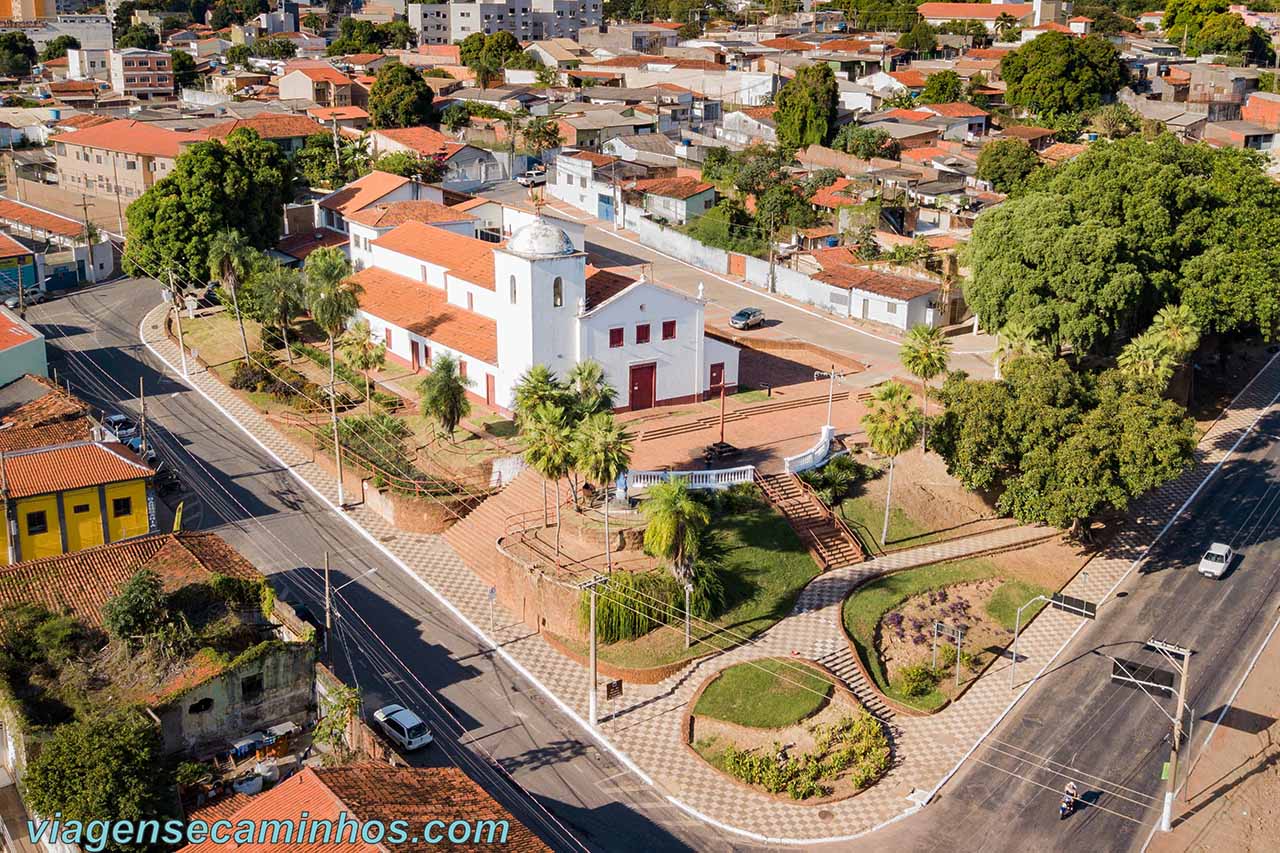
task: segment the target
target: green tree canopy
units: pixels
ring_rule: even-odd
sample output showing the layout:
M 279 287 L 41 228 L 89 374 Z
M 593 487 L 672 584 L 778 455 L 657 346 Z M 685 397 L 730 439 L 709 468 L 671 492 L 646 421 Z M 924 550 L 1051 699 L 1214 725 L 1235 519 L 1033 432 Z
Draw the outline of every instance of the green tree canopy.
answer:
M 180 92 L 182 88 L 191 87 L 199 77 L 195 61 L 186 51 L 174 50 L 169 52 L 171 59 L 171 66 L 173 71 L 175 92 Z
M 31 73 L 31 69 L 37 58 L 35 45 L 24 32 L 17 30 L 0 34 L 0 74 L 11 76 L 25 77 Z
M 977 166 L 977 176 L 982 180 L 989 181 L 998 192 L 1007 193 L 1018 189 L 1040 164 L 1039 158 L 1025 141 L 1017 138 L 1007 138 L 989 142 L 983 146 L 979 154 Z
M 475 31 L 463 39 L 459 44 L 459 57 L 463 65 L 473 67 L 478 61 L 486 45 L 486 35 Z
M 273 59 L 288 59 L 294 57 L 297 51 L 297 45 L 287 38 L 273 37 L 257 39 L 250 48 L 250 53 L 254 56 Z
M 460 422 L 470 413 L 470 403 L 466 395 L 467 388 L 473 384 L 469 378 L 462 375 L 457 358 L 442 353 L 435 358 L 428 374 L 419 384 L 420 401 L 422 414 L 436 422 L 444 436 L 450 436 Z
M 195 281 L 204 280 L 208 271 L 207 251 L 214 234 L 226 229 L 239 230 L 256 249 L 273 248 L 279 237 L 282 209 L 292 186 L 292 165 L 274 142 L 261 139 L 252 129 L 238 129 L 222 141 L 198 142 L 179 155 L 173 172 L 158 181 L 128 207 L 129 236 L 123 262 L 130 275 L 160 275 L 170 269 Z
M 252 54 L 249 45 L 235 44 L 226 50 L 225 56 L 226 62 L 231 65 L 245 66 Z
M 146 25 L 140 24 L 133 24 L 116 38 L 116 48 L 120 49 L 132 47 L 153 50 L 157 49 L 160 43 L 159 36 L 154 29 Z
M 1065 33 L 1047 31 L 1001 59 L 1001 75 L 1007 83 L 1006 102 L 1038 114 L 1066 114 L 1097 108 L 1128 80 L 1128 72 L 1115 47 L 1102 36 L 1092 35 L 1082 40 Z
M 44 50 L 40 54 L 40 61 L 45 62 L 66 56 L 68 50 L 81 48 L 81 43 L 77 38 L 71 35 L 64 34 L 58 36 L 47 43 Z
M 1189 42 L 1194 39 L 1209 19 L 1228 10 L 1228 0 L 1168 0 L 1164 5 L 1164 14 L 1161 27 L 1169 40 L 1178 43 L 1185 37 Z
M 428 123 L 433 115 L 433 91 L 417 71 L 398 62 L 389 62 L 380 68 L 370 92 L 368 107 L 371 122 L 375 128 L 415 127 Z
M 937 47 L 936 32 L 933 27 L 921 19 L 913 25 L 910 30 L 898 39 L 897 46 L 902 49 L 914 52 L 918 55 L 926 55 L 932 53 Z
M 1275 53 L 1270 42 L 1270 37 L 1259 27 L 1248 27 L 1239 15 L 1229 12 L 1224 12 L 1209 17 L 1197 33 L 1191 44 L 1191 52 L 1199 54 L 1216 54 L 1225 55 L 1244 63 L 1264 64 L 1269 65 L 1275 61 Z
M 842 127 L 832 144 L 835 149 L 846 152 L 860 159 L 867 160 L 877 157 L 892 159 L 897 159 L 900 155 L 900 145 L 884 129 L 864 127 L 850 124 Z
M 838 99 L 838 89 L 834 74 L 828 64 L 821 63 L 800 68 L 792 79 L 785 84 L 775 98 L 777 109 L 774 115 L 778 142 L 782 146 L 793 149 L 813 144 L 823 144 L 832 133 Z
M 926 84 L 919 98 L 919 103 L 928 104 L 953 103 L 963 100 L 965 90 L 963 81 L 955 71 L 948 70 L 931 73 L 926 79 Z
M 21 789 L 28 808 L 42 816 L 60 813 L 62 821 L 135 821 L 161 818 L 172 812 L 174 781 L 170 763 L 166 761 L 158 728 L 138 712 L 124 711 L 109 715 L 79 720 L 56 727 L 26 767 Z M 144 848 L 109 845 L 108 850 L 140 850 Z
M 139 569 L 130 578 L 105 604 L 103 610 L 104 626 L 111 637 L 118 640 L 129 641 L 151 634 L 163 624 L 166 614 L 165 597 L 160 577 L 151 569 Z
M 1133 18 L 1115 10 L 1114 3 L 1112 5 L 1094 4 L 1073 4 L 1073 14 L 1088 17 L 1093 20 L 1091 32 L 1106 35 L 1110 35 L 1128 32 L 1138 32 L 1138 27 Z
M 440 156 L 423 157 L 409 152 L 400 151 L 384 154 L 372 164 L 375 170 L 407 177 L 421 176 L 422 182 L 433 183 L 440 181 L 447 171 L 447 166 Z
M 1037 173 L 1023 192 L 978 219 L 966 256 L 973 273 L 965 288 L 966 298 L 988 329 L 1002 328 L 1013 317 L 1027 322 L 1038 338 L 1056 345 L 1070 344 L 1080 351 L 1104 351 L 1142 331 L 1165 304 L 1184 302 L 1205 332 L 1257 332 L 1270 337 L 1280 322 L 1280 233 L 1267 224 L 1280 221 L 1280 188 L 1263 172 L 1256 152 L 1183 144 L 1167 133 L 1150 144 L 1135 135 L 1116 142 L 1096 144 L 1067 164 Z

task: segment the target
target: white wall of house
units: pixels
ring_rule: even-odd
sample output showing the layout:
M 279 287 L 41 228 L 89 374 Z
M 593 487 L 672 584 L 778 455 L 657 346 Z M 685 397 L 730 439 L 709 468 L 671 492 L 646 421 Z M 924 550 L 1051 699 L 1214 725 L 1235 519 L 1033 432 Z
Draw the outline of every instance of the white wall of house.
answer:
M 420 359 L 424 370 L 429 363 L 443 354 L 448 354 L 466 365 L 465 369 L 467 377 L 473 381 L 471 391 L 483 397 L 486 385 L 485 374 L 497 375 L 497 367 L 473 356 L 451 349 L 359 309 L 353 322 L 363 319 L 369 323 L 372 339 L 384 343 L 388 340 L 386 331 L 391 330 L 389 353 L 406 364 L 412 364 L 411 342 L 417 342 Z
M 654 215 L 676 223 L 683 224 L 702 215 L 715 204 L 715 190 L 712 188 L 685 199 L 662 196 L 650 193 L 645 195 L 645 207 L 648 212 Z

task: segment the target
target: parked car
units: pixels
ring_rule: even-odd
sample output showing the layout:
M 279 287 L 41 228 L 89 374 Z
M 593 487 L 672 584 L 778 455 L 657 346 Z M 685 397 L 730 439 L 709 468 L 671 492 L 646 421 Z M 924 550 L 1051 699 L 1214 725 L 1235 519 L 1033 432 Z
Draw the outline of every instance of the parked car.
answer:
M 25 290 L 21 302 L 17 293 L 6 298 L 4 302 L 5 307 L 11 310 L 17 310 L 22 304 L 29 305 L 40 304 L 46 300 L 46 293 L 41 289 L 34 287 Z
M 148 445 L 145 452 L 143 452 L 141 435 L 136 435 L 121 442 L 141 458 L 146 464 L 154 467 L 158 459 L 158 455 L 152 446 Z
M 754 327 L 762 325 L 766 319 L 763 310 L 759 308 L 743 308 L 734 314 L 729 321 L 730 326 L 736 329 L 745 330 Z
M 416 713 L 397 704 L 392 704 L 383 707 L 374 712 L 374 718 L 385 735 L 406 751 L 410 751 L 430 745 L 433 740 L 433 735 L 425 723 Z
M 531 170 L 518 175 L 515 180 L 520 185 L 526 187 L 531 187 L 543 185 L 547 183 L 547 175 L 545 170 Z
M 103 425 L 122 443 L 138 435 L 138 428 L 134 421 L 125 414 L 115 413 L 104 418 Z
M 1228 545 L 1221 543 L 1213 543 L 1199 561 L 1198 572 L 1202 575 L 1212 578 L 1221 578 L 1230 565 L 1235 555 L 1233 549 Z

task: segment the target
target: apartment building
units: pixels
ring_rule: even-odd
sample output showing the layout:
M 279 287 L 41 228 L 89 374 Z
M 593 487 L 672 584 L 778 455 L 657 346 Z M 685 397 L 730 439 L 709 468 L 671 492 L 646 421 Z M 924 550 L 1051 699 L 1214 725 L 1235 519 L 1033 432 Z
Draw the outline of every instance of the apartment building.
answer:
M 96 49 L 81 48 L 67 50 L 68 70 L 67 79 L 79 81 L 99 79 L 105 80 L 110 78 L 110 66 L 109 55 L 112 51 L 105 49 Z
M 278 82 L 280 100 L 312 100 L 317 106 L 326 108 L 337 107 L 364 106 L 364 90 L 355 84 L 354 79 L 325 63 L 320 65 L 295 68 L 282 76 Z
M 119 196 L 125 203 L 143 194 L 153 183 L 171 172 L 184 142 L 198 141 L 204 138 L 203 134 L 174 131 L 150 123 L 121 119 L 59 135 L 52 139 L 54 156 L 60 183 L 65 189 L 100 196 Z
M 653 24 L 633 23 L 629 24 L 599 24 L 593 27 L 583 29 L 578 40 L 585 48 L 601 48 L 614 53 L 622 53 L 631 52 L 650 55 L 661 55 L 665 47 L 675 47 L 680 39 L 675 29 Z
M 499 31 L 508 31 L 522 42 L 556 38 L 576 38 L 581 30 L 590 27 L 598 27 L 602 20 L 602 0 L 510 0 L 506 2 L 458 2 L 449 3 L 450 29 L 450 41 L 457 42 L 476 32 L 488 34 Z
M 119 93 L 136 97 L 141 100 L 150 100 L 156 98 L 172 98 L 174 90 L 174 82 L 171 57 L 167 52 L 146 50 L 138 47 L 111 51 L 109 56 L 111 85 L 113 90 Z
M 418 45 L 439 44 L 448 44 L 450 40 L 450 3 L 412 3 L 407 5 L 407 16 L 410 27 L 417 35 Z

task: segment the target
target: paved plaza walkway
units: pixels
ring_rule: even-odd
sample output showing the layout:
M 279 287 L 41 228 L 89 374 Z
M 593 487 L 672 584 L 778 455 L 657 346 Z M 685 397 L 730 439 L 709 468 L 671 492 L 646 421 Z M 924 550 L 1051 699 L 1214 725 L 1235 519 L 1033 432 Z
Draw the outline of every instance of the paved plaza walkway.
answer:
M 812 807 L 749 792 L 702 761 L 682 744 L 683 709 L 698 686 L 725 666 L 756 658 L 797 656 L 818 661 L 851 682 L 851 689 L 866 695 L 840 627 L 840 602 L 858 582 L 889 571 L 1023 545 L 1053 534 L 1044 527 L 1016 526 L 902 551 L 818 576 L 802 593 L 791 615 L 751 642 L 696 662 L 656 685 L 627 685 L 623 697 L 606 703 L 601 689 L 599 740 L 621 756 L 675 804 L 719 826 L 762 840 L 800 844 L 845 839 L 871 830 L 930 797 L 1082 627 L 1086 621 L 1061 611 L 1048 609 L 1020 635 L 1017 683 L 1011 685 L 1008 658 L 996 662 L 955 704 L 930 717 L 893 716 L 896 764 L 885 779 L 857 797 Z M 473 574 L 441 536 L 402 533 L 363 505 L 341 513 L 544 691 L 581 722 L 588 716 L 585 668 L 554 651 L 541 637 L 510 615 L 499 612 L 496 631 L 481 630 L 491 622 L 487 585 Z M 1114 543 L 1067 586 L 1066 593 L 1099 603 L 1098 618 L 1105 618 L 1110 595 L 1173 516 L 1182 511 L 1206 479 L 1280 392 L 1280 371 L 1274 358 L 1201 440 L 1194 465 L 1180 477 L 1140 501 Z M 187 383 L 210 400 L 314 491 L 332 504 L 336 501 L 337 480 L 267 422 L 259 412 L 207 372 L 193 372 Z M 179 376 L 179 350 L 162 329 L 165 306 L 158 306 L 141 324 L 143 340 Z

